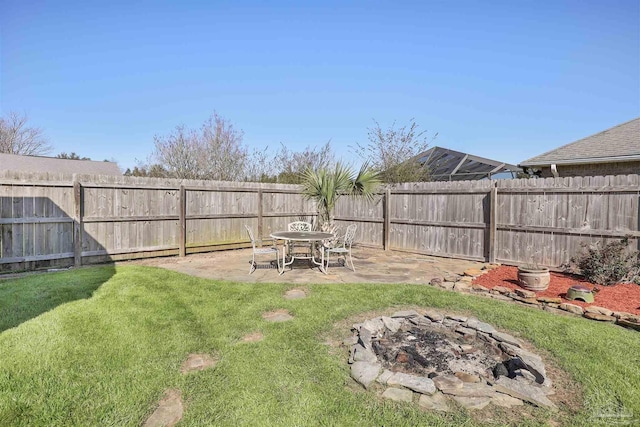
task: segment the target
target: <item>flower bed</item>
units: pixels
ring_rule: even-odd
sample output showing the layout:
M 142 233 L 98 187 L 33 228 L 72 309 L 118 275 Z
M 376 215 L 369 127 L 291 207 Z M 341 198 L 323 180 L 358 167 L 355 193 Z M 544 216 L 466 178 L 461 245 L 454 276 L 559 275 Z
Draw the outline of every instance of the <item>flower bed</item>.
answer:
M 604 286 L 596 285 L 571 275 L 552 272 L 549 286 L 547 290 L 536 293 L 536 297 L 562 298 L 562 302 L 574 304 L 585 308 L 591 306 L 603 307 L 613 311 L 630 313 L 640 316 L 640 285 L 632 284 L 619 284 L 611 286 Z M 505 266 L 488 271 L 482 275 L 475 278 L 473 283 L 492 289 L 498 285 L 513 290 L 520 289 L 517 278 L 517 267 Z M 590 304 L 577 300 L 566 300 L 566 293 L 568 288 L 576 284 L 584 285 L 590 288 L 595 288 L 599 290 L 595 295 L 595 302 Z

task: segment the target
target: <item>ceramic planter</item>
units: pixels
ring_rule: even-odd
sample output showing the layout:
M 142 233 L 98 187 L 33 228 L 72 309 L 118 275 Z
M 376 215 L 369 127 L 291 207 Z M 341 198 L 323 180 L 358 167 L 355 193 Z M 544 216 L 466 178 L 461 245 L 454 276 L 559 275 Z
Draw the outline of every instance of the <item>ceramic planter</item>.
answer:
M 545 267 L 518 267 L 518 281 L 521 287 L 527 290 L 537 292 L 546 290 L 548 288 L 550 281 L 550 276 L 549 269 Z

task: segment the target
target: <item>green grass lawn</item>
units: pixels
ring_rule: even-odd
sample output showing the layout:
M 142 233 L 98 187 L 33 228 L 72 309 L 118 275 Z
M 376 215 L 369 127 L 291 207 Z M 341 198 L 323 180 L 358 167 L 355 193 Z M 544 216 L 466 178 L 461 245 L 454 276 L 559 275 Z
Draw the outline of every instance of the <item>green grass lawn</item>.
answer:
M 565 425 L 593 425 L 592 415 L 614 407 L 622 407 L 640 417 L 640 334 L 617 326 L 553 314 L 506 303 L 414 285 L 345 284 L 308 286 L 310 297 L 301 300 L 285 301 L 281 295 L 292 285 L 231 283 L 200 279 L 155 268 L 129 266 L 87 268 L 74 271 L 34 275 L 0 282 L 0 426 L 141 426 L 166 388 L 180 388 L 186 409 L 180 426 L 210 425 L 215 426 L 469 426 L 482 424 L 462 410 L 446 415 L 423 411 L 412 405 L 403 405 L 381 400 L 374 391 L 359 390 L 350 379 L 344 350 L 326 345 L 327 338 L 341 335 L 335 325 L 359 314 L 404 307 L 433 307 L 470 314 L 528 340 L 570 374 L 582 390 L 583 409 L 553 414 L 540 410 L 518 425 L 542 425 L 556 420 Z M 189 353 L 215 354 L 220 360 L 213 369 L 182 376 L 179 368 Z M 292 322 L 270 323 L 263 321 L 260 313 L 281 308 L 287 309 L 296 317 Z M 243 335 L 258 331 L 264 335 L 262 342 L 242 343 Z M 501 425 L 498 415 L 490 425 Z

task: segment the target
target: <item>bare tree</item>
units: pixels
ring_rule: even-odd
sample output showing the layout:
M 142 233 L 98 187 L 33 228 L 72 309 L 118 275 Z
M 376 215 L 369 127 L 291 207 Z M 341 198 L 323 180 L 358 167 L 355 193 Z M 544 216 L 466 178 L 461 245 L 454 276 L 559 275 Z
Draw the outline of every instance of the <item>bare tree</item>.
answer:
M 354 153 L 369 163 L 374 169 L 380 173 L 380 178 L 386 183 L 417 182 L 429 180 L 429 171 L 419 160 L 418 155 L 427 150 L 431 141 L 437 137 L 437 132 L 430 140 L 426 135 L 427 131 L 420 131 L 413 117 L 408 124 L 397 129 L 395 121 L 388 129 L 382 129 L 379 123 L 374 119 L 375 126 L 368 129 L 368 144 L 357 143 L 355 147 L 351 147 Z
M 69 154 L 65 152 L 61 153 L 56 155 L 55 157 L 60 159 L 79 160 L 92 160 L 88 157 L 81 157 L 77 154 L 74 151 Z
M 46 155 L 52 151 L 52 147 L 45 137 L 41 128 L 28 126 L 28 115 L 14 112 L 9 112 L 6 117 L 0 117 L 0 153 L 27 155 Z
M 243 132 L 235 129 L 231 123 L 214 112 L 214 114 L 206 120 L 199 130 L 187 129 L 184 125 L 177 126 L 173 132 L 167 136 L 154 136 L 155 146 L 154 159 L 172 177 L 186 179 L 231 180 L 240 180 L 244 178 L 245 162 L 248 154 L 246 149 L 243 145 Z
M 303 151 L 293 151 L 283 144 L 278 151 L 270 155 L 273 152 L 268 147 L 263 150 L 254 149 L 248 157 L 246 173 L 247 180 L 253 181 L 298 184 L 302 182 L 303 178 L 303 174 L 307 169 L 316 170 L 327 168 L 332 168 L 335 164 L 335 157 L 331 147 L 330 141 L 319 147 L 307 146 Z

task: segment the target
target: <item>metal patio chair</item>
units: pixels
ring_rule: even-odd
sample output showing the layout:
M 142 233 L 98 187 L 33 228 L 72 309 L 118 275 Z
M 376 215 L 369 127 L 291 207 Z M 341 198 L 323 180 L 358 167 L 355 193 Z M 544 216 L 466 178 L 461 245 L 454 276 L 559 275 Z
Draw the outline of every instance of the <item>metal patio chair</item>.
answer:
M 312 231 L 312 224 L 308 222 L 304 221 L 295 221 L 290 223 L 289 223 L 287 228 L 289 232 L 308 232 Z M 287 252 L 290 256 L 294 252 L 296 245 L 294 242 L 287 242 L 288 246 L 287 247 Z M 311 250 L 311 245 L 309 244 L 304 245 L 305 249 Z M 298 247 L 302 246 L 298 242 Z
M 270 247 L 258 247 L 251 227 L 247 225 L 244 225 L 249 235 L 252 245 L 252 257 L 250 270 L 249 274 L 251 274 L 256 270 L 257 266 L 256 259 L 256 255 L 267 255 L 275 253 L 276 257 L 276 263 L 278 272 L 282 271 L 281 270 L 279 258 L 279 251 L 276 244 L 274 239 L 274 245 Z
M 347 227 L 345 235 L 343 239 L 339 240 L 337 244 L 333 247 L 325 248 L 325 258 L 326 260 L 325 271 L 328 271 L 330 256 L 331 253 L 338 254 L 338 260 L 341 254 L 344 258 L 345 265 L 348 269 L 347 256 L 349 256 L 349 260 L 351 263 L 351 270 L 355 272 L 355 266 L 354 266 L 351 254 L 351 249 L 355 236 L 357 228 L 357 224 L 353 224 Z

